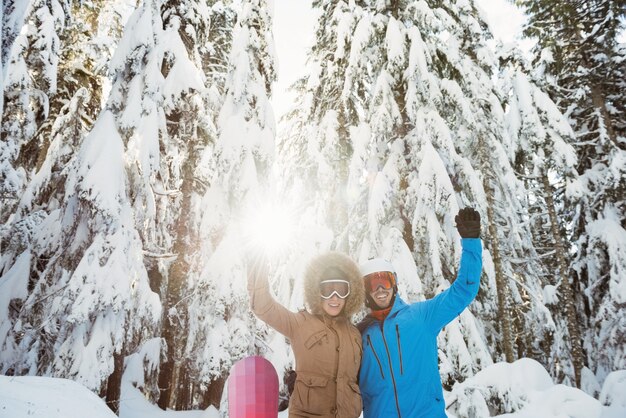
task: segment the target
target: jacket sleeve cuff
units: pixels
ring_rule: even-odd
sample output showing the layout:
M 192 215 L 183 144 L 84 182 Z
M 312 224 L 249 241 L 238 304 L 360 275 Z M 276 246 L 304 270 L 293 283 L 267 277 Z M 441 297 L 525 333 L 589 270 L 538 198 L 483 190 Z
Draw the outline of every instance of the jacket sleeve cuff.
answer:
M 463 280 L 463 282 L 469 281 L 473 282 L 478 280 L 480 277 L 482 269 L 482 241 L 478 238 L 462 238 L 462 251 L 459 269 L 457 277 Z
M 481 238 L 462 238 L 461 241 L 462 248 L 465 250 L 469 250 L 471 252 L 478 253 L 482 253 L 482 242 Z

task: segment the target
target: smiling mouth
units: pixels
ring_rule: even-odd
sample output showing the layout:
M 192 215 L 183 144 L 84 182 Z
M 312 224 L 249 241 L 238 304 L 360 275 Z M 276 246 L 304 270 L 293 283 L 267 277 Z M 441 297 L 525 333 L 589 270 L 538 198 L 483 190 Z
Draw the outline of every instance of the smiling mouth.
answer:
M 329 306 L 332 308 L 338 308 L 339 306 L 339 304 L 335 304 L 329 303 Z
M 383 294 L 376 296 L 376 299 L 381 300 L 383 300 L 387 298 L 387 295 L 386 294 Z

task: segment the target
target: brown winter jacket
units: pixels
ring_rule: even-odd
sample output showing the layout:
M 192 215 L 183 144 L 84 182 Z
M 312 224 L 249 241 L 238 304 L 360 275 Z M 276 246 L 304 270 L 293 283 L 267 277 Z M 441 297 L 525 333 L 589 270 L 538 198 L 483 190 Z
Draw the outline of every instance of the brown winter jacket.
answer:
M 350 317 L 359 310 L 363 302 L 364 291 L 358 266 L 347 256 L 336 252 L 331 252 L 315 258 L 308 267 L 305 274 L 305 300 L 308 310 L 295 313 L 290 311 L 274 300 L 270 293 L 266 269 L 262 267 L 253 268 L 249 276 L 248 287 L 252 311 L 262 320 L 289 339 L 294 353 L 297 377 L 289 405 L 289 417 L 356 418 L 361 414 L 362 402 L 357 380 L 362 354 L 362 346 L 360 333 L 350 321 Z M 336 273 L 329 277 L 324 277 L 331 266 L 342 272 L 342 276 L 350 282 L 351 290 L 343 310 L 339 316 L 332 318 L 324 314 L 319 293 L 319 284 L 323 279 L 338 278 Z

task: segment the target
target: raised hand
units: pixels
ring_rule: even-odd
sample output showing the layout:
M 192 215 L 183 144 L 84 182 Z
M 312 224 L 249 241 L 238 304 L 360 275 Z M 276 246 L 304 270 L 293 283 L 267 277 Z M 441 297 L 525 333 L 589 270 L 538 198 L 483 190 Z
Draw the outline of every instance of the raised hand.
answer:
M 268 261 L 265 255 L 260 251 L 246 251 L 244 254 L 247 266 L 248 282 L 248 287 L 255 288 L 267 282 L 269 271 Z
M 462 238 L 478 238 L 480 235 L 480 214 L 474 209 L 470 207 L 466 207 L 459 211 L 455 218 L 456 226 L 459 233 Z

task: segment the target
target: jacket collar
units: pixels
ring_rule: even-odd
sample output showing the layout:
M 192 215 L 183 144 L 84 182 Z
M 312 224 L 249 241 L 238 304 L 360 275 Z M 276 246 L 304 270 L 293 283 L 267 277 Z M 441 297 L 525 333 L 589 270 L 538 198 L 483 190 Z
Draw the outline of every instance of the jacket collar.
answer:
M 394 303 L 391 310 L 387 316 L 387 318 L 393 317 L 403 310 L 408 307 L 408 304 L 402 300 L 400 296 L 396 294 Z
M 330 317 L 329 315 L 323 314 L 314 315 L 321 320 L 325 325 L 331 327 L 348 321 L 348 320 L 345 316 L 341 315 L 339 315 L 335 317 Z
M 385 319 L 388 319 L 396 316 L 400 312 L 410 306 L 405 302 L 396 294 L 394 303 L 391 310 Z M 381 323 L 370 313 L 356 326 L 362 334 L 372 325 Z

